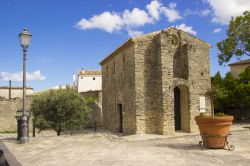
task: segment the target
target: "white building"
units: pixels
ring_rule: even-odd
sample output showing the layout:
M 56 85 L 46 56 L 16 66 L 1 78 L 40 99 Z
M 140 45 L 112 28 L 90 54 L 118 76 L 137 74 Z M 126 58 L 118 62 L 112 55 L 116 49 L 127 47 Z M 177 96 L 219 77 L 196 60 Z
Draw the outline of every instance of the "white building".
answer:
M 101 91 L 102 87 L 102 76 L 101 71 L 97 70 L 80 70 L 76 76 L 73 76 L 73 82 L 74 80 L 73 86 L 77 89 L 78 93 L 80 92 L 97 91 Z

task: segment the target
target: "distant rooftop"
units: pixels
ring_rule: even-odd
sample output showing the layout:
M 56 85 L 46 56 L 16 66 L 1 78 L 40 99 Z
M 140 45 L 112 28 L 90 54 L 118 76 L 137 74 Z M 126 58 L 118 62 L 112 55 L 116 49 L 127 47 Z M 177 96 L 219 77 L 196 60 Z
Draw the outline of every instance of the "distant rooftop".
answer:
M 79 70 L 79 75 L 102 75 L 101 71 L 99 70 L 81 70 L 80 72 Z
M 233 63 L 229 64 L 229 66 L 237 66 L 241 65 L 250 64 L 250 59 L 246 59 L 248 60 L 244 60 Z

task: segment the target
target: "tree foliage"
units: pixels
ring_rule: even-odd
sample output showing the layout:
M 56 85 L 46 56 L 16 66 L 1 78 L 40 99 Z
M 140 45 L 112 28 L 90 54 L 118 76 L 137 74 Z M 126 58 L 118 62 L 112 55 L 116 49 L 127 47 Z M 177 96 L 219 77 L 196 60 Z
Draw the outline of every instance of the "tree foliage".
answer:
M 226 74 L 225 78 L 222 79 L 218 73 L 212 78 L 212 86 L 215 91 L 215 96 L 213 101 L 214 103 L 214 109 L 218 111 L 222 112 L 229 108 L 234 108 L 249 109 L 250 107 L 250 67 L 247 67 L 244 72 L 240 74 L 239 78 L 237 79 L 232 76 L 230 72 Z M 220 83 L 220 81 L 217 81 L 221 79 L 223 83 Z
M 88 106 L 89 102 L 93 101 L 85 98 L 84 98 L 74 90 L 68 88 L 65 90 L 52 90 L 43 93 L 35 97 L 32 102 L 31 106 L 31 110 L 34 117 L 35 126 L 40 130 L 44 130 L 50 128 L 54 129 L 57 133 L 59 136 L 63 130 L 70 129 L 79 129 L 84 128 L 89 118 L 89 112 L 90 110 Z
M 250 108 L 250 82 L 247 84 L 242 83 L 238 85 L 235 89 L 233 95 L 235 96 L 231 99 L 233 99 L 232 103 L 234 103 L 234 105 L 238 107 L 243 109 L 246 108 Z
M 233 17 L 231 18 L 228 31 L 227 32 L 227 38 L 217 43 L 217 46 L 220 52 L 218 56 L 219 58 L 219 63 L 222 64 L 225 62 L 229 62 L 229 61 L 234 55 L 238 58 L 245 55 L 250 56 L 250 11 L 245 11 L 242 16 Z
M 217 72 L 213 78 L 212 76 L 212 81 L 213 85 L 217 87 L 221 87 L 222 85 L 222 78 L 220 72 Z
M 247 68 L 246 68 L 244 72 L 239 75 L 240 79 L 239 77 L 240 81 L 241 82 L 245 84 L 246 84 L 250 82 L 250 67 L 249 67 Z

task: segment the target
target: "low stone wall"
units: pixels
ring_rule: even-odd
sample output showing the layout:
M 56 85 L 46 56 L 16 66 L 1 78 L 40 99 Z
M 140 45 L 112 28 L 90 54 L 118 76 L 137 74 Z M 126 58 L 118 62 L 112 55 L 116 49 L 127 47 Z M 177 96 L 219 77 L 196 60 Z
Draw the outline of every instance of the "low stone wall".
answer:
M 11 97 L 12 99 L 17 98 L 21 99 L 23 95 L 23 91 L 22 87 L 11 87 Z M 7 99 L 9 99 L 9 89 L 10 91 L 9 87 L 0 87 L 0 98 Z M 33 88 L 27 87 L 26 90 L 26 94 L 29 95 L 33 93 L 34 93 Z
M 18 99 L 18 100 L 0 101 L 0 132 L 13 132 L 17 130 L 17 122 L 15 117 L 16 115 L 16 111 L 22 109 L 22 100 Z M 28 99 L 28 104 L 29 106 L 30 102 Z M 31 124 L 30 127 L 33 125 L 30 123 Z
M 93 97 L 95 100 L 96 101 L 89 106 L 92 108 L 90 118 L 89 125 L 88 123 L 87 127 L 93 127 L 94 129 L 95 125 L 95 121 L 97 126 L 97 127 L 101 127 L 103 126 L 103 122 L 102 107 L 102 92 L 100 91 L 90 91 L 86 92 L 81 92 L 82 95 L 88 97 Z

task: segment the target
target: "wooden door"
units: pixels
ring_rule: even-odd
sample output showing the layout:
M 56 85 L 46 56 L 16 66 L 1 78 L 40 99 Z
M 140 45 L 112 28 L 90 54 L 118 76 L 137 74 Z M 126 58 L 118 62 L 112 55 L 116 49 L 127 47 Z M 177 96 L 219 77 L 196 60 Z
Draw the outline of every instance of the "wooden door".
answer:
M 180 90 L 177 86 L 175 89 L 174 87 L 174 114 L 175 126 L 175 130 L 181 130 L 181 112 L 180 101 L 181 103 L 180 98 Z

